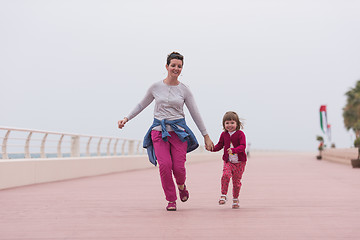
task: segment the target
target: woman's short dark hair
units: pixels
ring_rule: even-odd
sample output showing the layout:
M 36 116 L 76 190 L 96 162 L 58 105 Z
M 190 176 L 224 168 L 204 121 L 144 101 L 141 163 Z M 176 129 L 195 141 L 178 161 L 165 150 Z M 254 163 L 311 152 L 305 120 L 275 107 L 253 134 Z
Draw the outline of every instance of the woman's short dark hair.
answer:
M 170 61 L 173 59 L 177 59 L 182 61 L 182 64 L 184 64 L 184 59 L 183 55 L 179 54 L 181 53 L 175 52 L 173 52 L 169 54 L 167 58 L 167 65 L 170 65 Z

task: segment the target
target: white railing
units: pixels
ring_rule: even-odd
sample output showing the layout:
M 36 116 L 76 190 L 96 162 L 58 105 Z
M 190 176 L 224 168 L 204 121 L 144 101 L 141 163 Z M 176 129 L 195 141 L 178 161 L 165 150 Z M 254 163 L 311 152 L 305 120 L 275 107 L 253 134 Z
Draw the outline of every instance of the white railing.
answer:
M 65 157 L 102 156 L 111 156 L 126 155 L 145 154 L 145 151 L 142 147 L 142 141 L 114 137 L 96 136 L 68 133 L 54 132 L 39 130 L 4 127 L 0 127 L 0 140 L 1 146 L 0 159 L 31 158 L 48 158 L 52 157 L 59 158 Z

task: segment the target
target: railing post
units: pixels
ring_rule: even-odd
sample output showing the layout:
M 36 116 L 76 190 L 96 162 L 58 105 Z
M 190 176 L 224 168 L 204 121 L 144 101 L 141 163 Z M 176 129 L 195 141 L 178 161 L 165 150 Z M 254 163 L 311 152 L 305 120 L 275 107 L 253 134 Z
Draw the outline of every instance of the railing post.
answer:
M 71 147 L 71 157 L 80 157 L 80 136 L 72 136 Z
M 113 150 L 114 157 L 115 156 L 117 155 L 117 146 L 119 139 L 116 139 Z
M 27 139 L 26 140 L 25 147 L 24 151 L 25 149 L 25 158 L 31 158 L 29 147 L 30 146 L 30 142 L 32 134 L 32 132 L 29 132 Z
M 110 145 L 112 140 L 111 137 L 108 141 L 107 148 L 107 156 L 110 156 L 111 154 L 110 149 Z
M 90 151 L 90 145 L 92 138 L 93 137 L 89 137 L 89 139 L 87 143 L 86 152 L 86 156 L 91 156 Z
M 125 147 L 127 140 L 124 139 L 123 142 L 122 146 L 121 155 L 124 155 L 125 153 Z
M 99 140 L 97 148 L 97 156 L 101 156 L 101 143 L 103 138 L 101 137 Z
M 128 149 L 129 155 L 133 155 L 134 153 L 134 140 L 129 140 L 129 146 L 128 147 L 129 151 Z
M 142 142 L 140 141 L 139 140 L 137 146 L 136 150 L 136 154 L 140 154 L 140 147 Z
M 45 133 L 45 134 L 42 140 L 40 150 L 40 157 L 42 158 L 46 158 L 45 149 L 45 147 L 46 139 L 48 135 L 48 133 Z
M 57 155 L 59 158 L 62 157 L 61 148 L 62 142 L 64 135 L 65 134 L 62 134 L 59 140 L 57 147 Z
M 7 148 L 7 141 L 11 131 L 9 130 L 8 130 L 3 140 L 2 147 L 2 159 L 8 159 Z

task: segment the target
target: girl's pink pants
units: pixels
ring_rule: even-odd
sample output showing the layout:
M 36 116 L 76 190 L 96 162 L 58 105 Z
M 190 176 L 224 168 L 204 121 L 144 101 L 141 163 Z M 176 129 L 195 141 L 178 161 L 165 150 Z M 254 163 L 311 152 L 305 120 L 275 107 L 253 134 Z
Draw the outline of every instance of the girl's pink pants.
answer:
M 239 197 L 239 193 L 242 185 L 241 181 L 245 168 L 246 164 L 247 163 L 242 161 L 238 163 L 224 162 L 223 170 L 223 174 L 221 180 L 221 192 L 223 195 L 227 195 L 229 183 L 231 178 L 232 178 L 233 188 L 233 198 L 235 199 Z
M 174 183 L 173 174 L 177 185 L 184 185 L 186 178 L 186 172 L 185 165 L 187 149 L 187 142 L 182 142 L 174 131 L 169 131 L 170 137 L 166 138 L 169 140 L 167 142 L 163 141 L 161 131 L 157 131 L 153 130 L 151 134 L 152 139 L 156 157 L 159 164 L 159 169 L 162 186 L 166 197 L 166 201 L 177 201 L 176 187 Z

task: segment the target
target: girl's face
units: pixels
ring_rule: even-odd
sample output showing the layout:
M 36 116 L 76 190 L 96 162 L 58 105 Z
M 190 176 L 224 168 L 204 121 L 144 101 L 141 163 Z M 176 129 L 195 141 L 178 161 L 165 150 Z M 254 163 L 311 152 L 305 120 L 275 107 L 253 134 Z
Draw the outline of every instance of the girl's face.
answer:
M 165 66 L 168 72 L 168 75 L 172 77 L 177 77 L 181 74 L 182 68 L 182 61 L 178 59 L 171 59 L 170 64 Z
M 227 120 L 227 122 L 226 120 L 224 124 L 225 126 L 225 130 L 229 132 L 232 132 L 236 130 L 237 125 L 236 121 L 232 120 Z

